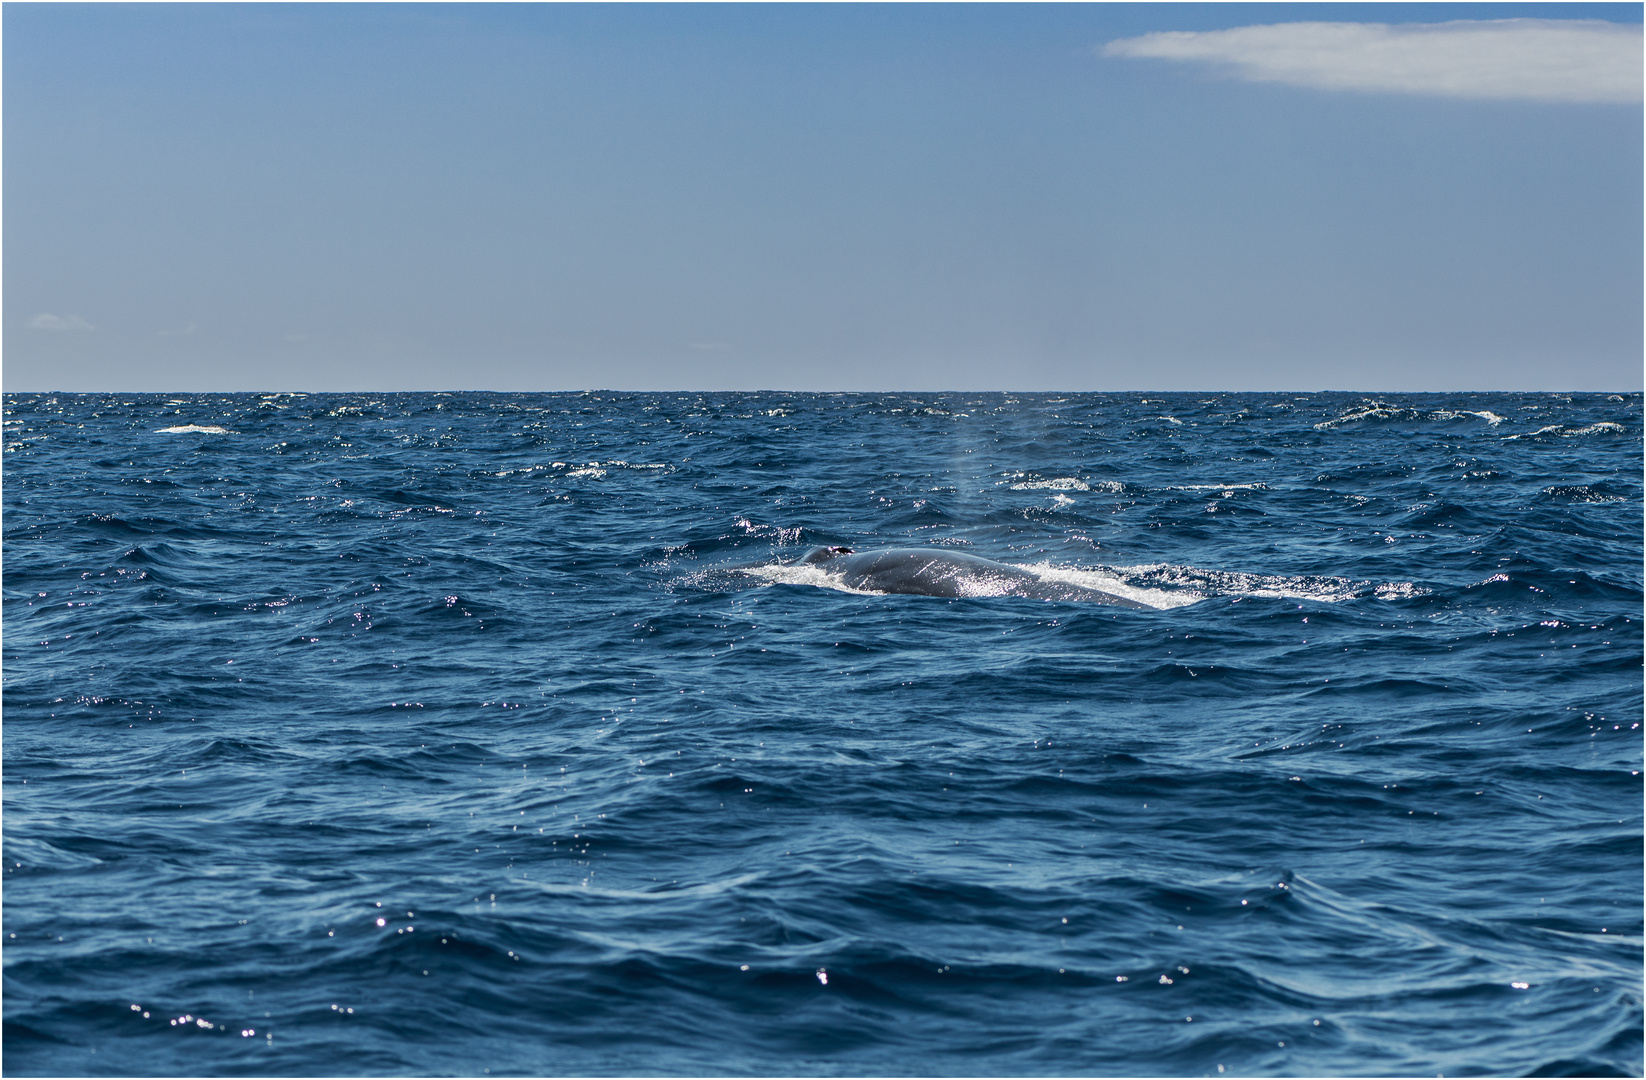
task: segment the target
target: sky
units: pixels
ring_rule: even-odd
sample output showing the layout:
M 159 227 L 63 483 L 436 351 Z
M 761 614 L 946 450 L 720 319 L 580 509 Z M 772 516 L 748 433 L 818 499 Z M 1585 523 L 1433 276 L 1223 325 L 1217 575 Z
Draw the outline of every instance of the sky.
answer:
M 1643 357 L 1641 4 L 180 5 L 7 3 L 2 11 L 0 384 L 8 391 L 453 390 L 1640 390 Z

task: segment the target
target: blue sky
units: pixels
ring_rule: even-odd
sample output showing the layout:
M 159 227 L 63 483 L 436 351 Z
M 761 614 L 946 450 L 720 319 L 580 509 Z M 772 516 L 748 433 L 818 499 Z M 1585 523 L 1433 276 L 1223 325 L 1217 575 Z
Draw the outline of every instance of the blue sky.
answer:
M 4 385 L 7 390 L 462 389 L 1639 389 L 1642 382 L 1642 109 L 1638 92 L 1640 5 L 69 5 L 9 3 L 4 18 Z M 1403 25 L 1541 19 L 1475 36 Z M 1417 48 L 1428 80 L 1389 75 Z M 1317 21 L 1375 26 L 1239 31 Z

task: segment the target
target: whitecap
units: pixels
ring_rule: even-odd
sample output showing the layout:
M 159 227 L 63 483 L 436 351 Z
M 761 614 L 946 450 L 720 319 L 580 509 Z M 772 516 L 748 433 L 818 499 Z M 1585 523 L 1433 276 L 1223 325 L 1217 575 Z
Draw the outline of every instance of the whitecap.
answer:
M 1245 490 L 1267 490 L 1267 485 L 1261 482 L 1250 482 L 1248 483 L 1214 484 L 1194 484 L 1170 486 L 1157 489 L 1171 491 L 1191 491 L 1214 490 L 1224 491 Z
M 1626 498 L 1622 496 L 1605 494 L 1588 485 L 1565 486 L 1559 485 L 1542 488 L 1540 493 L 1556 498 L 1564 498 L 1576 503 L 1600 504 L 1626 502 Z
M 1610 433 L 1621 433 L 1627 429 L 1621 424 L 1608 421 L 1603 421 L 1579 427 L 1569 427 L 1561 425 L 1547 425 L 1531 432 L 1508 437 L 1509 441 L 1524 437 L 1529 438 L 1545 435 L 1553 435 L 1564 438 Z
M 227 434 L 232 433 L 227 429 L 217 425 L 204 425 L 188 424 L 157 429 L 157 433 L 176 433 Z
M 1342 425 L 1370 419 L 1389 419 L 1395 417 L 1400 411 L 1393 406 L 1380 402 L 1372 402 L 1359 409 L 1342 415 L 1334 419 L 1314 424 L 1313 427 L 1318 430 L 1326 430 Z
M 734 522 L 735 526 L 742 529 L 749 536 L 775 537 L 781 545 L 789 545 L 798 543 L 802 533 L 802 527 L 790 527 L 786 528 L 773 525 L 755 523 L 745 517 Z
M 1062 477 L 1058 478 L 1027 481 L 1022 481 L 1010 485 L 1009 490 L 1041 490 L 1064 491 L 1088 491 L 1092 488 L 1085 482 L 1073 477 Z

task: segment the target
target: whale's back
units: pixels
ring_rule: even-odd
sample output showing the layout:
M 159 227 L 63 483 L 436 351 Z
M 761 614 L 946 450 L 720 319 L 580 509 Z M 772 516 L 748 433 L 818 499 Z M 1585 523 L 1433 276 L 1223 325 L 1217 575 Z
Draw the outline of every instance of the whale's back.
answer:
M 817 549 L 825 554 L 809 553 L 804 561 L 825 565 L 830 573 L 839 573 L 848 587 L 871 592 L 936 596 L 949 598 L 1005 596 L 1045 600 L 1088 602 L 1149 610 L 1148 605 L 1098 590 L 1070 583 L 1043 580 L 1028 570 L 972 555 L 944 550 L 909 548 L 856 553 L 850 549 Z

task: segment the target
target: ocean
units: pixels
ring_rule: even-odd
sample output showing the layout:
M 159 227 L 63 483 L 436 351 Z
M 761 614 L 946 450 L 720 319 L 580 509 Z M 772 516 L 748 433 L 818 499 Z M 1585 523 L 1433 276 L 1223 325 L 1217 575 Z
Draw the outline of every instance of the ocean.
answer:
M 1640 394 L 589 394 L 4 395 L 3 1058 L 6 1075 L 630 1074 L 1633 1075 L 1642 1074 L 1642 399 Z M 874 591 L 799 560 L 815 545 L 970 554 L 1146 607 L 972 592 L 948 597 Z

